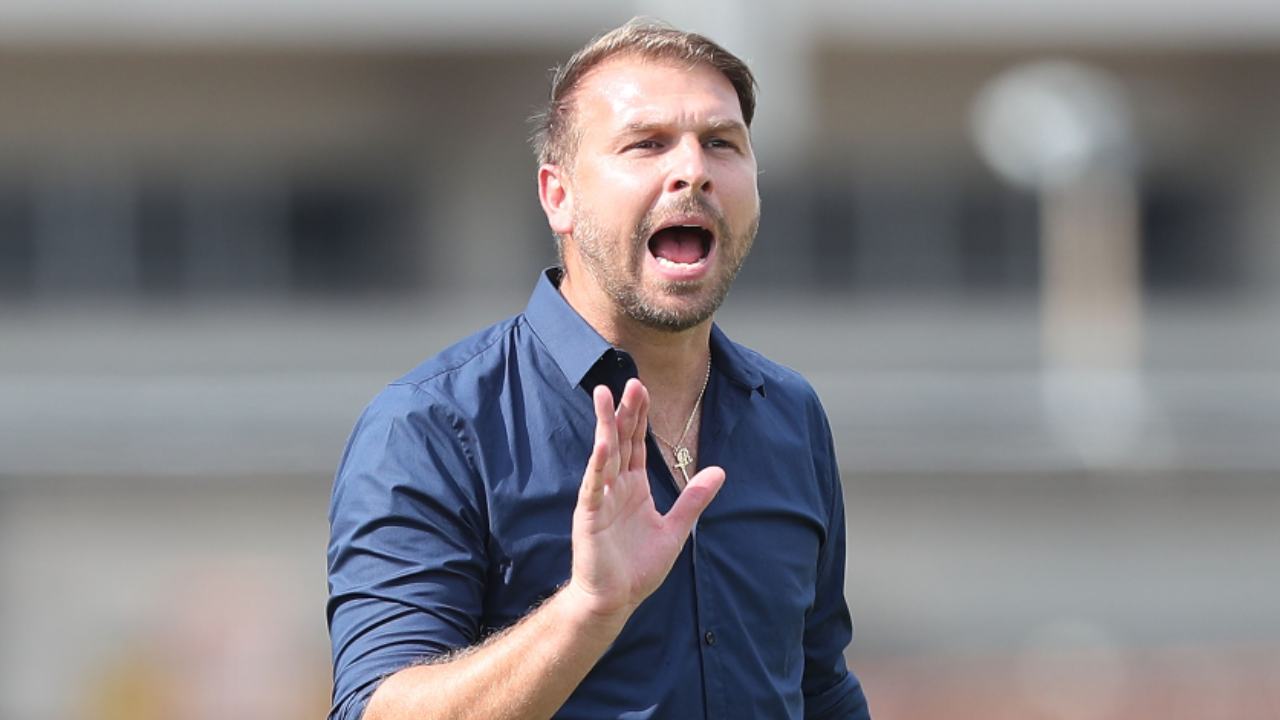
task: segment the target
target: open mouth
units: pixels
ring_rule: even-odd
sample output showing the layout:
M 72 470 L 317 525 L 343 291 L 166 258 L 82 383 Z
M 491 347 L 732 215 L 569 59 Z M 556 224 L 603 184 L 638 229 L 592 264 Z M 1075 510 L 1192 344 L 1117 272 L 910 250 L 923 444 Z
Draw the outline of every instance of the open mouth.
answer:
M 694 225 L 675 225 L 660 229 L 651 236 L 648 243 L 648 249 L 661 267 L 674 270 L 691 269 L 705 262 L 710 254 L 714 240 L 714 234 L 705 227 Z

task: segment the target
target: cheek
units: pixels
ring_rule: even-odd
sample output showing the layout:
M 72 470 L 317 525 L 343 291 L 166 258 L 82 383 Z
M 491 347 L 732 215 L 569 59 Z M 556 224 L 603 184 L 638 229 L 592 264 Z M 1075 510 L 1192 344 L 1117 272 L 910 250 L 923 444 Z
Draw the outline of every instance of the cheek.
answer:
M 736 159 L 725 161 L 717 166 L 713 178 L 718 187 L 722 202 L 736 206 L 758 206 L 758 188 L 756 163 L 749 161 Z
M 652 174 L 619 167 L 606 167 L 597 175 L 596 192 L 609 197 L 620 206 L 632 205 L 641 206 L 661 188 L 661 181 L 655 179 Z
M 632 224 L 644 215 L 651 206 L 656 196 L 653 181 L 634 172 L 610 168 L 600 168 L 579 188 L 579 192 L 602 219 L 610 224 Z
M 728 220 L 740 229 L 752 220 L 759 212 L 760 202 L 757 187 L 753 178 L 749 180 L 741 180 L 734 184 L 726 183 L 721 185 L 721 195 Z

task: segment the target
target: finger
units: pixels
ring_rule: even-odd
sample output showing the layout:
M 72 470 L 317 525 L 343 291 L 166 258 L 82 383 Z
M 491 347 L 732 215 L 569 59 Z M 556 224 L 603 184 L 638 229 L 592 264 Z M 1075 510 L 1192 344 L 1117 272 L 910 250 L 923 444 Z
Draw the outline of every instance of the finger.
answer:
M 646 467 L 646 439 L 648 428 L 647 414 L 650 404 L 650 398 L 646 387 L 641 382 L 637 380 L 636 424 L 630 440 L 632 448 L 629 465 L 624 465 L 626 469 L 644 471 Z
M 617 455 L 617 430 L 612 395 L 606 386 L 600 385 L 593 390 L 593 400 L 597 420 L 593 450 L 588 462 L 580 490 L 580 502 L 590 509 L 597 508 L 602 500 L 608 481 L 617 471 L 616 461 Z
M 637 387 L 641 384 L 634 378 L 627 381 L 623 391 L 617 414 L 617 432 L 620 455 L 619 471 L 625 471 L 631 467 L 630 462 L 634 447 L 631 439 L 638 424 L 637 406 L 639 402 Z
M 722 487 L 725 480 L 725 472 L 719 466 L 711 466 L 701 470 L 690 479 L 687 485 L 680 493 L 675 503 L 665 517 L 672 532 L 677 534 L 682 540 L 687 537 L 693 525 Z

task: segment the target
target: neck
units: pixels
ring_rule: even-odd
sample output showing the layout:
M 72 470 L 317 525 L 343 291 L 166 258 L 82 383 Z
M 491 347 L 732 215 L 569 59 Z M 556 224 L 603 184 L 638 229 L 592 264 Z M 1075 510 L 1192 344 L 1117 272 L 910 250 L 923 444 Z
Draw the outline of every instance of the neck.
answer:
M 710 320 L 686 331 L 674 332 L 634 327 L 636 323 L 623 324 L 618 335 L 603 335 L 612 343 L 631 354 L 637 365 L 640 378 L 650 394 L 649 424 L 654 433 L 669 445 L 663 452 L 675 453 L 677 445 L 692 450 L 695 460 L 697 455 L 699 427 L 698 417 L 699 403 L 709 378 L 709 344 Z M 682 479 L 673 468 L 673 477 L 679 487 L 683 487 Z M 672 453 L 668 462 L 679 463 L 678 458 Z
M 701 388 L 709 355 L 710 320 L 687 330 L 676 332 L 639 327 L 632 321 L 617 324 L 608 334 L 601 333 L 608 341 L 630 353 L 637 365 L 641 377 L 652 393 L 664 394 L 668 390 L 680 395 L 691 386 L 694 392 Z

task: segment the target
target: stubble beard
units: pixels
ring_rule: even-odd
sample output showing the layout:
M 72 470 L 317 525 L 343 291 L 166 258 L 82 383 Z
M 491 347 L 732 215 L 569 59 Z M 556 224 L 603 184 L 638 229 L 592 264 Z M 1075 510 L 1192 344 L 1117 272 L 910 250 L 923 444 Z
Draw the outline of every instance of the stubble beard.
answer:
M 661 212 L 652 211 L 644 217 L 623 246 L 628 256 L 621 265 L 613 258 L 606 232 L 599 225 L 594 214 L 580 205 L 575 217 L 573 238 L 585 268 L 624 315 L 648 328 L 672 332 L 688 330 L 710 319 L 726 298 L 733 282 L 753 244 L 759 221 L 758 213 L 743 233 L 737 236 L 731 235 L 725 219 L 702 199 L 690 194 Z M 648 241 L 665 216 L 695 212 L 712 218 L 716 226 L 718 270 L 711 276 L 697 281 L 661 281 L 654 287 L 648 288 L 642 283 L 645 254 L 649 253 Z M 661 304 L 659 297 L 695 298 L 692 302 L 671 307 Z

